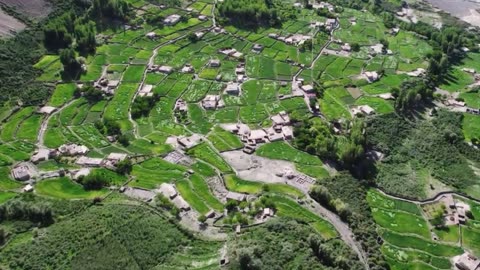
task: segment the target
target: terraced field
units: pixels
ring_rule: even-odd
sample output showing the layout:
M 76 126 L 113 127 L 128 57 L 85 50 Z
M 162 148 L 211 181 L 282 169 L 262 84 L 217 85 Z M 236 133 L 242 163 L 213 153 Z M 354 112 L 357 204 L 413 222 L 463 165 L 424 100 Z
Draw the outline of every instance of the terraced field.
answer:
M 454 257 L 463 253 L 464 249 L 458 245 L 458 227 L 454 226 L 439 230 L 438 228 L 434 230 L 440 240 L 433 240 L 430 231 L 432 227 L 426 219 L 422 209 L 417 205 L 413 203 L 389 198 L 374 190 L 370 190 L 367 198 L 380 234 L 385 242 L 382 246 L 382 252 L 387 258 L 392 269 L 451 269 L 452 265 L 450 260 Z M 471 245 L 464 243 L 463 247 L 471 249 Z M 473 239 L 469 234 L 465 239 Z

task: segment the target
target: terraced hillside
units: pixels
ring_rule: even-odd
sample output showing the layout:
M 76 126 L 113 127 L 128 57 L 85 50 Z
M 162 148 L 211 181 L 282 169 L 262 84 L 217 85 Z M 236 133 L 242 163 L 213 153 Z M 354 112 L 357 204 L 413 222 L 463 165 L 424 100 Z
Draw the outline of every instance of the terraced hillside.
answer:
M 476 30 L 463 31 L 457 23 L 440 30 L 429 24 L 409 24 L 400 2 L 391 0 L 388 5 L 363 6 L 362 1 L 339 3 L 248 0 L 147 1 L 141 0 L 100 0 L 54 15 L 36 28 L 36 53 L 44 54 L 27 68 L 34 70 L 30 86 L 41 86 L 48 99 L 28 100 L 12 95 L 0 108 L 0 268 L 16 269 L 111 269 L 222 269 L 297 269 L 300 265 L 333 269 L 450 269 L 455 258 L 466 251 L 479 255 L 476 197 L 479 185 L 478 124 L 478 53 Z M 425 198 L 444 190 L 470 194 L 472 200 L 457 196 L 471 207 L 466 224 L 443 224 L 442 205 L 394 198 L 371 187 L 404 197 Z M 51 8 L 44 2 L 0 0 L 37 19 Z M 15 79 L 8 76 L 9 88 Z M 238 3 L 257 7 L 245 8 Z

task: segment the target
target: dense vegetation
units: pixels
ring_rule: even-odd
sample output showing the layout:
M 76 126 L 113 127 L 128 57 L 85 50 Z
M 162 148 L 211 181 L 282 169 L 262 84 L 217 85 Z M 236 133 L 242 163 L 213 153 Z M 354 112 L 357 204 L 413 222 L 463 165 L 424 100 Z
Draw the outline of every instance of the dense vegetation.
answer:
M 461 190 L 473 185 L 476 177 L 469 160 L 479 162 L 479 151 L 466 145 L 461 127 L 463 114 L 455 113 L 440 110 L 433 120 L 421 119 L 409 119 L 392 114 L 376 117 L 368 122 L 366 132 L 369 146 L 385 154 L 386 157 L 378 167 L 378 174 L 375 181 L 378 186 L 390 193 L 413 197 L 422 197 L 425 184 L 420 177 L 416 177 L 417 172 L 424 170 L 440 181 Z
M 287 8 L 285 6 L 281 1 L 275 0 L 226 0 L 218 6 L 218 13 L 225 22 L 241 27 L 250 28 L 257 28 L 261 26 L 279 26 L 286 18 L 291 19 L 295 17 L 295 11 Z
M 52 225 L 37 235 L 21 235 L 25 240 L 17 243 L 2 251 L 0 261 L 11 269 L 43 269 L 47 268 L 56 269 L 67 268 L 80 269 L 151 269 L 160 263 L 164 265 L 179 266 L 175 259 L 175 255 L 197 255 L 213 253 L 218 251 L 219 247 L 215 242 L 209 243 L 197 240 L 190 235 L 183 232 L 164 218 L 143 207 L 131 205 L 118 205 L 108 204 L 103 206 L 94 206 L 70 219 Z M 188 261 L 184 261 L 185 265 L 181 267 L 188 267 Z
M 364 155 L 365 149 L 364 150 L 365 139 L 363 134 L 364 128 L 364 124 L 363 119 L 359 118 L 344 124 L 343 128 L 346 132 L 340 135 L 335 135 L 330 124 L 326 123 L 318 118 L 311 119 L 302 119 L 296 124 L 294 132 L 295 137 L 294 142 L 295 146 L 311 154 L 317 155 L 322 158 L 337 161 L 347 169 L 351 169 Z
M 324 269 L 363 269 L 356 256 L 343 242 L 337 239 L 326 241 L 313 231 L 311 227 L 293 220 L 283 219 L 277 219 L 269 222 L 263 226 L 250 229 L 245 232 L 237 239 L 233 241 L 233 248 L 231 252 L 233 256 L 231 269 Z
M 334 177 L 322 180 L 322 186 L 314 186 L 312 195 L 315 200 L 336 212 L 349 224 L 355 235 L 356 239 L 360 242 L 368 257 L 368 262 L 371 270 L 389 269 L 387 264 L 380 250 L 380 243 L 378 242 L 375 222 L 374 222 L 370 208 L 366 200 L 367 189 L 369 185 L 369 182 L 359 181 L 352 177 L 349 173 L 344 172 Z

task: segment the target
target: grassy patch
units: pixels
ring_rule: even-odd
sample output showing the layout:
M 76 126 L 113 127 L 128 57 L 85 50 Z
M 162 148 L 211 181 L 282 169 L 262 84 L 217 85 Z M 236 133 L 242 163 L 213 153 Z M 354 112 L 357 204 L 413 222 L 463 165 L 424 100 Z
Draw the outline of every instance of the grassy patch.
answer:
M 55 89 L 48 103 L 49 106 L 58 107 L 59 107 L 65 104 L 65 103 L 73 98 L 73 95 L 76 88 L 76 85 L 73 83 L 69 83 L 65 84 L 58 84 Z
M 158 187 L 161 183 L 165 183 L 174 181 L 178 179 L 182 179 L 187 170 L 188 169 L 180 165 L 170 163 L 162 159 L 158 158 L 152 158 L 140 164 L 134 165 L 133 168 L 132 175 L 134 176 L 134 180 L 129 183 L 130 186 L 139 187 L 149 189 L 154 189 Z
M 264 191 L 264 192 L 268 192 L 280 194 L 290 196 L 295 198 L 304 196 L 302 192 L 295 188 L 285 184 L 273 183 L 266 183 L 244 180 L 234 175 L 225 175 L 225 182 L 227 189 L 235 192 L 253 194 L 259 194 Z
M 216 152 L 207 144 L 206 143 L 202 143 L 188 150 L 187 153 L 208 163 L 212 165 L 218 169 L 222 172 L 231 172 L 231 169 L 227 162 Z
M 284 142 L 274 142 L 273 143 L 269 143 L 263 145 L 257 149 L 256 154 L 263 157 L 274 159 L 284 160 L 301 164 L 310 165 L 322 165 L 321 160 L 317 157 L 296 149 Z
M 242 148 L 243 144 L 237 136 L 219 127 L 215 127 L 214 131 L 207 137 L 217 150 L 221 152 L 226 151 Z
M 464 116 L 462 126 L 463 133 L 466 141 L 470 141 L 475 138 L 480 138 L 480 118 L 479 116 L 466 113 Z
M 277 215 L 293 218 L 311 224 L 324 238 L 328 239 L 333 238 L 338 236 L 338 234 L 332 225 L 308 210 L 304 208 L 292 200 L 284 197 L 278 196 L 272 196 L 272 198 L 278 211 Z
M 40 181 L 35 187 L 36 193 L 42 195 L 56 198 L 65 199 L 92 199 L 96 197 L 101 197 L 107 194 L 108 190 L 104 189 L 93 191 L 87 191 L 80 185 L 75 183 L 68 178 L 64 177 L 60 178 Z
M 9 200 L 17 195 L 17 193 L 11 192 L 6 192 L 0 191 L 0 204 L 2 204 Z

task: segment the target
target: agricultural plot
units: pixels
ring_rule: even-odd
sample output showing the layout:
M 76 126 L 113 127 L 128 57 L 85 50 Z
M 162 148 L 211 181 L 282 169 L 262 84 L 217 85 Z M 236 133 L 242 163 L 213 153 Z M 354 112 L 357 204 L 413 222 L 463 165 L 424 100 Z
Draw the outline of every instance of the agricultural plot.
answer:
M 73 95 L 76 88 L 76 85 L 72 83 L 67 83 L 69 84 L 58 84 L 55 89 L 48 103 L 49 106 L 58 107 L 60 107 L 73 98 Z
M 219 152 L 227 151 L 232 150 L 239 149 L 243 147 L 243 144 L 237 136 L 227 131 L 226 131 L 219 127 L 215 127 L 214 131 L 210 133 L 208 137 L 207 138 Z
M 198 175 L 191 175 L 189 179 L 191 185 L 194 191 L 197 195 L 208 207 L 217 211 L 222 211 L 224 208 L 223 204 L 214 196 L 212 194 L 208 186 L 205 181 L 206 181 L 204 178 Z
M 38 183 L 35 188 L 37 193 L 40 195 L 56 198 L 63 199 L 92 199 L 96 197 L 103 197 L 108 193 L 108 189 L 104 189 L 92 191 L 87 191 L 80 185 L 74 182 L 68 178 L 63 177 L 57 179 L 45 180 Z
M 278 215 L 288 217 L 302 221 L 303 221 L 309 224 L 319 233 L 326 239 L 330 239 L 338 236 L 338 234 L 332 226 L 332 225 L 327 222 L 316 215 L 296 203 L 292 200 L 284 197 L 278 196 L 271 196 L 274 202 L 278 211 Z
M 174 181 L 178 179 L 183 179 L 184 175 L 187 170 L 185 167 L 167 162 L 162 159 L 158 158 L 153 158 L 135 166 L 134 164 L 132 173 L 134 180 L 129 183 L 130 186 L 144 188 L 149 189 L 153 189 L 157 188 L 160 184 Z
M 219 170 L 224 173 L 229 172 L 231 172 L 231 169 L 227 162 L 214 150 L 206 143 L 202 143 L 188 150 L 188 153 L 197 158 L 201 160 L 206 162 L 215 167 Z
M 272 159 L 277 159 L 284 160 L 296 163 L 308 165 L 322 165 L 321 160 L 317 157 L 296 149 L 284 142 L 272 142 L 274 143 L 265 144 L 257 149 L 256 154 L 260 156 Z
M 17 139 L 24 140 L 32 143 L 36 141 L 38 132 L 40 128 L 41 122 L 43 118 L 43 116 L 39 114 L 32 114 L 32 115 L 22 121 L 22 122 L 18 128 L 17 133 Z
M 263 192 L 268 192 L 283 195 L 289 196 L 293 198 L 298 198 L 304 196 L 302 192 L 295 188 L 285 184 L 275 184 L 277 183 L 270 184 L 251 181 L 241 179 L 234 175 L 227 175 L 223 178 L 225 179 L 225 184 L 228 190 L 241 193 L 254 194 L 260 194 Z
M 452 257 L 463 253 L 463 249 L 457 246 L 458 238 L 458 229 L 451 227 L 442 230 L 436 229 L 434 230 L 440 240 L 436 242 L 432 241 L 429 226 L 422 214 L 421 209 L 416 204 L 390 198 L 385 196 L 378 191 L 372 189 L 368 191 L 367 200 L 371 208 L 374 219 L 378 226 L 382 227 L 379 231 L 385 242 L 382 246 L 382 251 L 392 269 L 448 269 L 452 268 L 450 260 Z
M 108 104 L 105 109 L 104 118 L 112 120 L 121 120 L 122 129 L 125 130 L 131 129 L 128 120 L 128 111 L 134 95 L 138 88 L 138 84 L 132 83 L 122 83 L 117 89 L 113 98 Z
M 29 153 L 34 150 L 34 146 L 31 144 L 27 142 L 23 141 L 14 141 L 16 142 L 12 142 L 9 144 L 1 144 L 0 147 L 0 154 L 1 154 L 8 157 L 13 160 L 17 161 L 28 160 L 30 156 Z
M 330 88 L 326 90 L 322 99 L 320 99 L 320 106 L 322 111 L 327 118 L 328 119 L 338 119 L 343 118 L 350 119 L 351 117 L 346 101 L 353 103 L 353 99 L 350 95 L 345 89 L 334 88 Z
M 14 140 L 17 132 L 18 127 L 19 127 L 24 120 L 31 116 L 35 109 L 34 107 L 25 107 L 8 118 L 8 122 L 3 125 L 2 128 L 0 138 L 1 136 L 2 141 L 10 141 Z M 31 136 L 31 133 L 27 135 Z
M 360 97 L 355 103 L 355 105 L 368 105 L 374 109 L 376 113 L 384 114 L 393 112 L 394 108 L 392 102 L 387 101 L 381 98 L 375 97 L 368 97 L 364 96 L 366 97 Z

